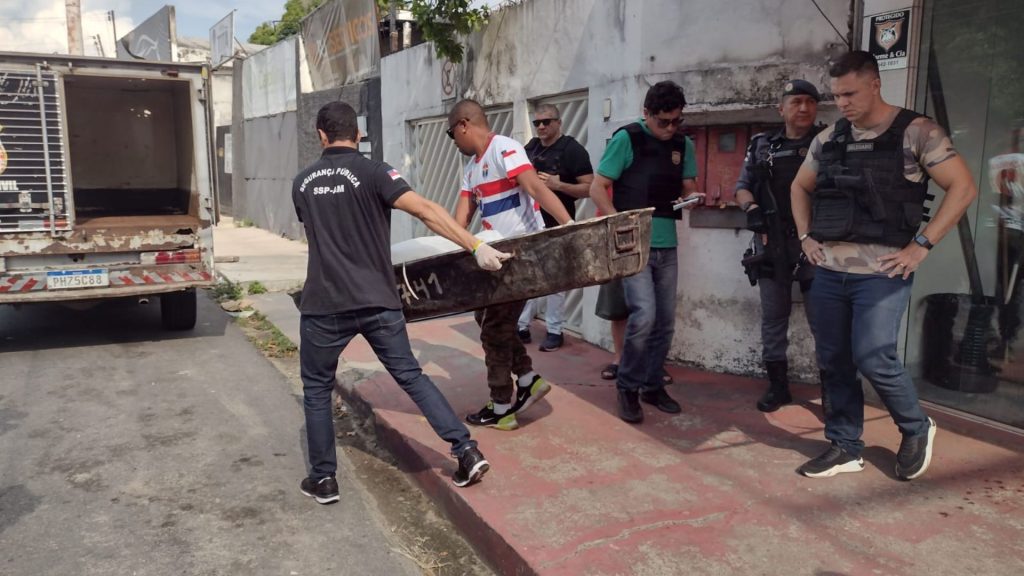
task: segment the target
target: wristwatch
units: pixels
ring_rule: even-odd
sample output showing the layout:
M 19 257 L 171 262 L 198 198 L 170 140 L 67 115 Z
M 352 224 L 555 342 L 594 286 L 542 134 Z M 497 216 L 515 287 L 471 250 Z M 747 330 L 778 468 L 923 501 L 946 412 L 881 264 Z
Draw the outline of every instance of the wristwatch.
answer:
M 807 232 L 798 236 L 800 242 L 802 242 L 810 236 L 810 234 L 811 233 Z
M 740 204 L 740 208 L 743 212 L 747 212 L 754 203 L 753 201 L 748 201 Z
M 934 245 L 930 241 L 924 234 L 919 234 L 914 238 L 914 242 L 928 250 L 932 249 Z

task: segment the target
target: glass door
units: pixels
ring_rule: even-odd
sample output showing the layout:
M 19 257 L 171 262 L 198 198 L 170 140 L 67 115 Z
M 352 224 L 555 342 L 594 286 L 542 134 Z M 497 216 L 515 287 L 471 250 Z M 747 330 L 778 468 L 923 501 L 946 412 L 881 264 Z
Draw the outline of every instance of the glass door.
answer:
M 917 97 L 918 110 L 934 118 L 949 131 L 956 149 L 965 158 L 978 185 L 979 195 L 960 225 L 939 244 L 916 275 L 908 319 L 906 360 L 923 399 L 1018 427 L 1024 427 L 1024 217 L 1024 36 L 1019 32 L 1024 21 L 1024 3 L 1019 0 L 936 0 L 926 3 Z M 932 183 L 935 200 L 929 204 L 934 216 L 944 192 Z

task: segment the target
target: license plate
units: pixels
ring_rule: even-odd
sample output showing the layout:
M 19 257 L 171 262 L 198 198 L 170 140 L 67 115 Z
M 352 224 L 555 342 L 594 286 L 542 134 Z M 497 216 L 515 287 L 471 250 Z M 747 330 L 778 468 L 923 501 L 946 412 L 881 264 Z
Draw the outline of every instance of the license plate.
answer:
M 52 290 L 81 288 L 104 287 L 109 286 L 109 278 L 107 269 L 86 269 L 84 270 L 71 270 L 53 271 L 47 272 L 47 289 Z

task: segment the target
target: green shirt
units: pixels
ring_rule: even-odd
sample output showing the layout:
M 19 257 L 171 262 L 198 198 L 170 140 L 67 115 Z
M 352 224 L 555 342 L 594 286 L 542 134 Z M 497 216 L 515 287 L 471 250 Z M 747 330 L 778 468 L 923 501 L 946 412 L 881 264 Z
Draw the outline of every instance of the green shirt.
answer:
M 633 161 L 633 152 L 631 139 L 626 131 L 622 130 L 616 132 L 608 143 L 597 169 L 599 174 L 614 181 L 619 179 L 623 171 L 629 168 Z M 671 218 L 655 217 L 652 221 L 652 229 L 651 248 L 669 248 L 676 247 L 678 243 L 676 232 L 675 220 Z M 686 136 L 682 179 L 695 179 L 698 175 L 694 142 Z M 641 127 L 648 134 L 652 134 L 644 121 L 639 120 Z

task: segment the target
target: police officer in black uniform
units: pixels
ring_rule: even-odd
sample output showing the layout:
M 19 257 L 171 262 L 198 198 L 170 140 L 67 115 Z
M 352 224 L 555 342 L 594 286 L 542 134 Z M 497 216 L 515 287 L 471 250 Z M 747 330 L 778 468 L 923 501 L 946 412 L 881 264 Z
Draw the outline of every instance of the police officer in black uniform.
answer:
M 799 282 L 801 291 L 807 293 L 815 270 L 803 257 L 790 205 L 790 186 L 806 156 L 810 144 L 821 128 L 815 126 L 819 93 L 812 83 L 798 78 L 786 83 L 778 109 L 785 126 L 773 132 L 760 133 L 753 137 L 748 148 L 741 174 L 736 186 L 736 198 L 747 217 L 747 228 L 755 233 L 751 248 L 745 256 L 744 264 L 751 282 L 759 285 L 762 314 L 763 359 L 770 383 L 769 389 L 757 402 L 758 411 L 771 412 L 792 401 L 788 383 L 788 363 L 787 356 L 789 319 L 792 307 L 791 286 L 793 281 Z

